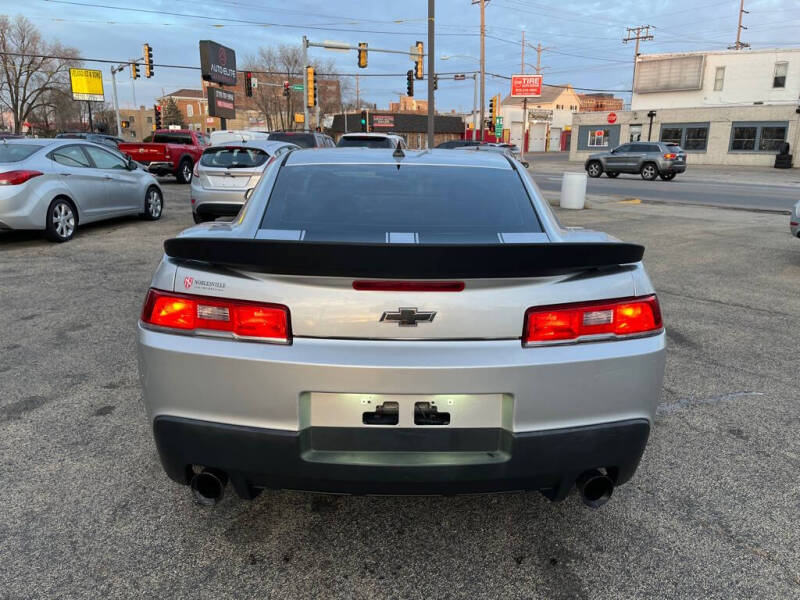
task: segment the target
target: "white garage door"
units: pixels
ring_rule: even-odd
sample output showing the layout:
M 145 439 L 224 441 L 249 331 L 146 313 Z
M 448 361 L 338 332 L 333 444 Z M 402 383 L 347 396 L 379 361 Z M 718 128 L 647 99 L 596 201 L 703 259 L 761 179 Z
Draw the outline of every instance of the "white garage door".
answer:
M 551 128 L 550 133 L 550 138 L 549 151 L 560 151 L 561 128 Z
M 545 151 L 546 145 L 546 139 L 547 123 L 533 123 L 529 130 L 530 142 L 530 150 L 536 152 L 541 151 Z

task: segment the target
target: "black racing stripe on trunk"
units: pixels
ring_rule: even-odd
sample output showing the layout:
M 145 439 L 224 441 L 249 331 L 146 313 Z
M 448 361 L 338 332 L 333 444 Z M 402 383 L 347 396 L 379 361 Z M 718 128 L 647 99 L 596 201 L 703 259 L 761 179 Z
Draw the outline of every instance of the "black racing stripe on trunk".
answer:
M 644 246 L 627 243 L 570 243 L 463 245 L 382 244 L 342 243 L 275 240 L 252 240 L 186 237 L 165 240 L 165 253 L 173 259 L 198 261 L 267 273 L 291 275 L 400 279 L 457 278 L 490 278 L 547 276 L 638 262 L 643 258 Z

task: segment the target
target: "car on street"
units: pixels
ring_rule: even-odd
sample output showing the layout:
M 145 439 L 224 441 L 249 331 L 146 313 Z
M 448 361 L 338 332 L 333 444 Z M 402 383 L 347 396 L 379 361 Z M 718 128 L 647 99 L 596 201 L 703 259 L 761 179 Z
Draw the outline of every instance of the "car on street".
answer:
M 268 133 L 268 139 L 272 141 L 279 141 L 291 143 L 303 148 L 318 148 L 335 147 L 335 143 L 329 135 L 318 132 L 290 131 L 276 131 Z
M 123 143 L 119 144 L 119 150 L 141 164 L 151 173 L 158 176 L 174 176 L 179 183 L 186 184 L 191 182 L 194 166 L 199 159 L 203 151 L 208 145 L 208 140 L 202 133 L 192 130 L 156 130 L 150 142 L 142 143 Z
M 343 134 L 336 145 L 341 148 L 351 147 L 378 148 L 390 148 L 394 149 L 398 147 L 405 149 L 407 145 L 404 139 L 398 135 L 390 133 L 377 133 L 370 132 L 366 133 L 347 133 Z
M 793 207 L 790 216 L 790 230 L 793 236 L 800 237 L 800 200 Z
M 10 140 L 0 143 L 0 229 L 20 229 L 43 230 L 48 239 L 55 242 L 65 242 L 73 237 L 78 226 L 99 220 L 134 215 L 150 220 L 160 219 L 163 209 L 163 194 L 157 180 L 131 160 L 104 146 L 77 139 L 28 139 L 22 140 Z
M 686 154 L 677 144 L 664 142 L 631 142 L 619 146 L 610 151 L 591 154 L 585 162 L 585 169 L 590 177 L 599 177 L 604 173 L 611 178 L 615 178 L 621 173 L 640 174 L 642 179 L 650 181 L 658 177 L 666 181 L 672 180 L 678 174 L 686 171 Z
M 597 508 L 634 475 L 647 441 L 661 393 L 665 356 L 665 335 L 657 296 L 643 265 L 643 246 L 621 242 L 603 232 L 561 227 L 527 171 L 504 153 L 339 149 L 290 152 L 275 161 L 235 222 L 199 224 L 168 240 L 146 296 L 138 326 L 139 369 L 144 402 L 162 464 L 169 477 L 191 489 L 198 503 L 216 504 L 229 480 L 240 497 L 252 498 L 263 488 L 363 494 L 432 494 L 540 490 L 552 500 L 563 500 L 576 485 L 585 504 Z
M 191 201 L 193 216 L 195 223 L 213 220 L 221 216 L 236 216 L 244 203 L 247 190 L 255 188 L 269 164 L 291 150 L 300 149 L 295 144 L 264 140 L 257 140 L 209 146 L 203 153 L 194 168 L 194 173 L 191 184 Z
M 65 133 L 60 133 L 55 136 L 58 139 L 82 139 L 110 147 L 116 150 L 118 149 L 120 143 L 124 143 L 124 140 L 120 138 L 106 134 L 87 132 L 63 132 Z

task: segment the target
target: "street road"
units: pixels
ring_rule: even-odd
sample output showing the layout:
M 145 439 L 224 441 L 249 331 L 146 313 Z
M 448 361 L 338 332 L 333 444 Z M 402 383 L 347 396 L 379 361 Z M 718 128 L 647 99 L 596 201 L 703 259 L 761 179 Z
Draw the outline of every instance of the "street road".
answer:
M 800 240 L 790 237 L 787 216 L 691 206 L 602 203 L 587 211 L 558 211 L 563 224 L 595 227 L 646 246 L 645 261 L 661 300 L 668 336 L 667 369 L 652 436 L 637 474 L 601 510 L 586 509 L 574 495 L 557 505 L 537 493 L 443 497 L 352 497 L 270 491 L 247 503 L 229 492 L 214 510 L 193 505 L 188 489 L 169 480 L 161 469 L 140 397 L 135 348 L 135 324 L 164 240 L 192 224 L 187 186 L 165 183 L 165 216 L 156 224 L 125 218 L 81 227 L 72 242 L 51 245 L 34 232 L 0 233 L 0 598 L 491 598 L 800 598 L 800 486 L 800 419 L 797 406 L 797 353 L 800 306 Z
M 752 208 L 764 210 L 787 211 L 800 199 L 800 185 L 784 183 L 787 179 L 785 171 L 764 169 L 763 179 L 773 172 L 782 185 L 774 185 L 746 182 L 746 176 L 732 176 L 729 181 L 724 181 L 718 176 L 711 176 L 711 168 L 705 166 L 701 169 L 695 168 L 691 175 L 681 174 L 671 181 L 666 182 L 659 179 L 651 182 L 645 181 L 638 175 L 621 174 L 617 179 L 610 179 L 604 175 L 596 179 L 588 178 L 587 194 L 675 203 L 684 203 L 737 208 Z M 567 162 L 565 153 L 551 156 L 532 154 L 533 166 L 531 171 L 537 184 L 543 192 L 560 192 L 563 171 L 582 171 L 582 164 Z M 795 177 L 800 182 L 800 174 Z M 707 172 L 710 176 L 704 179 Z

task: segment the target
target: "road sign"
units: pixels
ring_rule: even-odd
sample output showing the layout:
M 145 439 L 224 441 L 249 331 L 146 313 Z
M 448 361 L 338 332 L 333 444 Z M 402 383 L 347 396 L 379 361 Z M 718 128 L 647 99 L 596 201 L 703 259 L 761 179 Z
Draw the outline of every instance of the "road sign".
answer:
M 236 86 L 236 59 L 234 50 L 209 40 L 200 40 L 199 45 L 201 64 L 201 74 L 203 80 L 231 86 Z
M 495 124 L 495 136 L 498 137 L 502 135 L 503 129 L 503 117 L 499 115 L 496 119 Z
M 617 121 L 617 117 L 616 113 L 612 112 L 610 113 L 609 113 L 607 117 L 607 121 L 609 124 L 613 124 Z
M 251 84 L 253 89 L 257 89 L 258 87 L 258 79 L 254 77 L 251 77 Z
M 542 75 L 512 75 L 511 86 L 511 97 L 540 97 L 542 89 Z
M 454 76 L 454 80 L 458 81 L 465 80 L 466 78 L 465 74 L 455 74 Z
M 73 100 L 104 102 L 104 97 L 102 77 L 102 72 L 97 70 L 70 68 L 70 76 L 71 88 Z
M 305 89 L 303 84 L 293 84 L 292 86 L 291 84 L 291 89 L 295 91 L 302 91 Z
M 299 113 L 294 113 L 294 122 L 297 123 L 304 123 L 305 121 L 305 117 L 304 113 L 301 113 L 297 112 Z
M 235 106 L 235 98 L 234 93 L 220 88 L 210 87 L 207 89 L 208 95 L 208 112 L 209 116 L 227 119 L 236 119 Z

